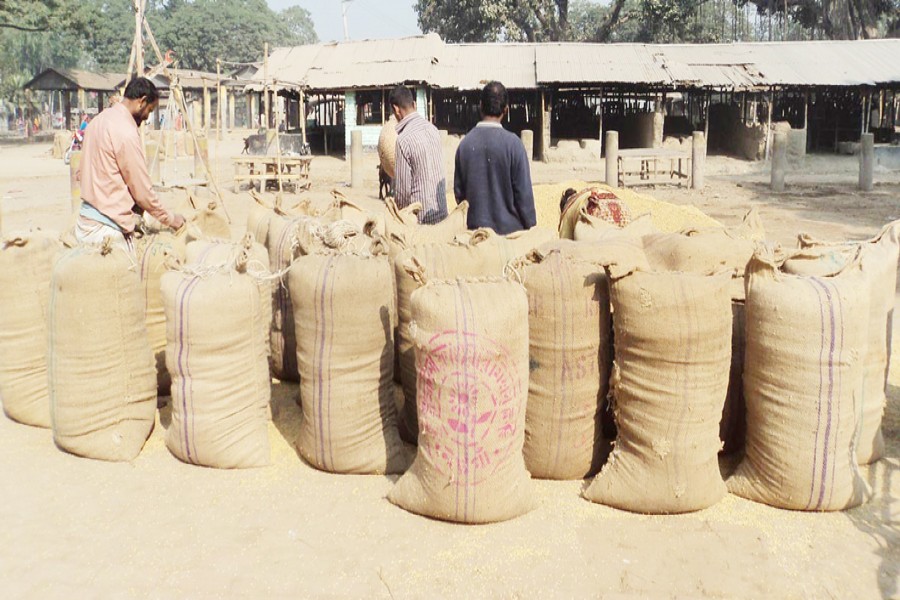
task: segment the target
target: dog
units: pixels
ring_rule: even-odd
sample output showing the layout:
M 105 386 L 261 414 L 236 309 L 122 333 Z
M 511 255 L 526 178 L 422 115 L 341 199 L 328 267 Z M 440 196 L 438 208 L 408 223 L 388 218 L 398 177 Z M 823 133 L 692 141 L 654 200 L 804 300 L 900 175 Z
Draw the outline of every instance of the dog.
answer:
M 379 164 L 377 167 L 379 175 L 379 200 L 385 200 L 387 196 L 393 197 L 393 180 Z

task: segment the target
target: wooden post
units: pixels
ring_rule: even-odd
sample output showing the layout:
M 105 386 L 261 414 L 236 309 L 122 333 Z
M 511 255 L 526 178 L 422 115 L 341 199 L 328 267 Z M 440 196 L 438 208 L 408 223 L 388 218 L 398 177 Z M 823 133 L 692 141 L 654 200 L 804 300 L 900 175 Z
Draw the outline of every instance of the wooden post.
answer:
M 549 93 L 545 91 L 541 91 L 541 110 L 542 120 L 541 143 L 541 159 L 544 163 L 549 161 L 549 149 L 551 144 L 552 106 L 547 97 Z
M 73 129 L 72 123 L 71 90 L 66 90 L 64 94 L 64 110 L 66 129 L 69 130 Z
M 614 188 L 618 187 L 618 157 L 619 143 L 617 131 L 606 131 L 606 138 L 605 166 L 606 176 L 606 181 L 607 185 Z
M 702 189 L 705 184 L 704 174 L 706 153 L 706 138 L 702 131 L 694 131 L 692 135 L 692 162 L 691 185 L 692 189 Z
M 599 124 L 598 131 L 598 140 L 603 140 L 603 92 L 602 87 L 599 92 L 599 96 L 598 117 Z
M 230 130 L 235 128 L 236 93 L 232 93 L 228 95 L 228 121 L 227 125 Z
M 207 130 L 207 132 L 211 130 L 211 96 L 209 88 L 204 79 L 203 86 L 203 114 L 201 127 Z
M 265 128 L 268 129 L 271 123 L 271 101 L 269 93 L 268 55 L 268 44 L 267 41 L 264 45 L 264 98 L 265 120 Z
M 772 122 L 774 98 L 774 91 L 770 90 L 768 99 L 767 123 L 766 127 L 765 150 L 764 155 L 766 160 L 770 160 L 771 154 L 772 128 Z
M 810 137 L 808 127 L 809 103 L 809 91 L 805 89 L 803 97 L 804 98 L 803 115 L 803 127 L 805 134 L 805 138 L 806 142 L 805 147 L 807 154 L 809 151 L 810 141 Z
M 223 131 L 224 116 L 223 97 L 222 93 L 223 89 L 221 83 L 221 61 L 218 57 L 216 60 L 217 91 L 216 89 L 217 97 L 216 124 L 217 128 L 217 139 L 222 141 L 223 137 L 222 129 Z M 225 103 L 227 104 L 227 99 Z
M 301 133 L 301 140 L 302 144 L 306 145 L 306 129 L 307 121 L 305 103 L 305 97 L 304 92 L 301 88 L 299 95 L 300 95 L 298 109 L 300 121 Z

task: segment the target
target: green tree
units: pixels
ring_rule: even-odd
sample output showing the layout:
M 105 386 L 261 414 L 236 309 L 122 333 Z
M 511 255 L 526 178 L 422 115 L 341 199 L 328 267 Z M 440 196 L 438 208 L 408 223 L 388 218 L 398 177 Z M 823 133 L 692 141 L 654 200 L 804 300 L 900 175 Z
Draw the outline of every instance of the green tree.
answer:
M 279 15 L 289 35 L 287 39 L 283 39 L 280 43 L 285 43 L 297 45 L 302 44 L 309 44 L 318 42 L 318 38 L 315 30 L 314 24 L 309 11 L 299 6 L 293 6 L 281 11 Z

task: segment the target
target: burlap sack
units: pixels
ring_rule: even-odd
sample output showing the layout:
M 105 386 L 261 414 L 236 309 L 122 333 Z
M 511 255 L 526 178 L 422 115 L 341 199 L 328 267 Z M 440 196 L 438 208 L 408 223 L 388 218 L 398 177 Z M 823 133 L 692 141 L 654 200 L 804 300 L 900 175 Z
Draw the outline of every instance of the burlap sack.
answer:
M 381 168 L 392 178 L 394 177 L 396 161 L 396 143 L 398 135 L 396 130 L 397 120 L 392 114 L 382 127 L 379 137 L 377 149 Z
M 53 266 L 62 249 L 57 234 L 37 230 L 9 235 L 0 242 L 0 395 L 5 413 L 13 420 L 29 425 L 50 428 L 50 415 L 47 364 L 48 340 L 48 308 L 50 297 L 50 284 Z
M 622 227 L 609 223 L 599 218 L 589 215 L 582 209 L 575 224 L 573 237 L 577 241 L 586 241 L 590 242 L 630 240 L 639 246 L 643 237 L 657 232 L 653 224 L 651 215 L 648 213 L 638 216 Z
M 233 266 L 197 268 L 185 267 L 183 271 L 170 271 L 162 277 L 162 287 L 168 325 L 167 363 L 172 376 L 172 419 L 166 433 L 166 445 L 174 456 L 187 463 L 219 468 L 248 468 L 269 465 L 268 414 L 271 393 L 265 341 L 257 332 L 264 328 L 264 299 L 256 279 L 245 273 L 249 253 L 244 250 Z
M 209 267 L 234 269 L 238 259 L 243 259 L 243 251 L 247 250 L 248 258 L 245 271 L 255 280 L 262 298 L 262 326 L 260 333 L 265 344 L 268 357 L 269 351 L 270 330 L 272 321 L 272 303 L 274 286 L 279 283 L 272 280 L 268 267 L 268 253 L 264 247 L 254 241 L 252 235 L 247 233 L 240 242 L 235 243 L 218 240 L 206 241 L 195 241 L 188 244 L 185 253 L 185 264 L 189 266 L 203 265 Z
M 54 440 L 61 449 L 80 456 L 113 461 L 127 461 L 136 458 L 153 428 L 156 409 L 156 381 L 153 355 L 145 324 L 141 282 L 131 256 L 108 243 L 101 247 L 85 246 L 66 251 L 55 266 L 52 277 L 49 316 L 49 384 L 51 417 Z
M 269 223 L 274 214 L 273 208 L 264 203 L 262 199 L 255 193 L 251 193 L 251 196 L 254 201 L 249 210 L 247 221 L 247 233 L 252 234 L 254 240 L 265 247 L 268 240 Z
M 529 478 L 522 456 L 528 376 L 528 326 L 526 293 L 520 284 L 499 279 L 474 281 L 432 282 L 414 293 L 412 300 L 418 375 L 420 428 L 419 451 L 412 466 L 391 491 L 388 500 L 408 511 L 444 520 L 471 523 L 495 522 L 513 518 L 530 510 L 534 503 Z
M 784 264 L 784 270 L 789 273 L 823 276 L 828 276 L 840 271 L 855 255 L 860 247 L 865 247 L 869 250 L 862 256 L 862 268 L 867 280 L 870 296 L 869 331 L 863 378 L 862 407 L 862 420 L 857 451 L 858 464 L 869 464 L 878 460 L 884 455 L 884 441 L 881 426 L 886 400 L 887 375 L 891 351 L 893 312 L 897 275 L 898 256 L 900 252 L 898 237 L 900 233 L 900 220 L 886 225 L 876 237 L 862 242 L 829 243 L 816 240 L 806 235 L 800 235 L 801 251 L 792 255 Z
M 146 325 L 151 346 L 155 358 L 158 392 L 161 397 L 170 395 L 171 378 L 166 365 L 166 318 L 160 283 L 162 276 L 167 270 L 165 264 L 169 256 L 181 260 L 185 258 L 186 229 L 176 234 L 167 229 L 137 238 L 134 243 L 137 260 L 139 265 L 144 304 Z
M 227 221 L 215 203 L 210 203 L 207 207 L 193 212 L 188 217 L 188 222 L 187 231 L 188 241 L 197 240 L 219 239 L 226 240 L 231 240 L 231 228 Z
M 744 498 L 786 509 L 821 511 L 850 508 L 863 502 L 868 490 L 858 471 L 856 455 L 857 425 L 860 419 L 863 365 L 867 341 L 869 304 L 866 277 L 858 259 L 834 277 L 805 277 L 782 273 L 773 250 L 762 246 L 748 265 L 744 386 L 747 414 L 746 454 L 728 483 L 729 491 Z
M 575 227 L 582 211 L 589 215 L 606 223 L 620 228 L 628 225 L 633 219 L 627 204 L 620 199 L 616 189 L 601 184 L 586 188 L 576 193 L 568 202 L 561 213 L 558 231 L 560 239 L 574 239 Z
M 408 329 L 411 318 L 410 298 L 412 293 L 422 285 L 408 273 L 407 265 L 411 260 L 420 267 L 428 278 L 449 279 L 460 277 L 502 276 L 507 264 L 545 243 L 554 236 L 553 231 L 535 228 L 526 232 L 519 232 L 508 237 L 499 236 L 489 229 L 478 230 L 459 241 L 452 243 L 421 244 L 400 253 L 394 261 L 394 270 L 397 289 L 398 325 L 396 336 L 399 370 L 399 380 L 403 387 L 404 402 L 400 414 L 400 431 L 404 439 L 412 444 L 416 442 L 417 422 L 415 410 L 416 380 L 414 345 Z
M 403 251 L 424 244 L 429 244 L 450 242 L 459 234 L 466 231 L 467 225 L 468 202 L 464 201 L 450 211 L 447 218 L 439 223 L 431 225 L 418 223 L 418 216 L 422 208 L 419 203 L 415 203 L 403 209 L 398 209 L 391 197 L 385 200 L 386 211 L 384 229 L 384 237 L 389 245 L 389 254 L 392 261 Z M 373 229 L 370 225 L 369 230 Z
M 623 248 L 558 240 L 530 253 L 518 270 L 528 294 L 529 318 L 530 374 L 524 451 L 525 465 L 534 477 L 550 479 L 581 479 L 597 472 L 606 456 L 608 441 L 604 439 L 601 423 L 602 406 L 607 395 L 612 358 L 612 339 L 608 281 L 602 264 Z M 641 253 L 640 249 L 626 246 L 624 252 Z M 646 261 L 638 255 L 637 259 L 646 267 Z
M 681 513 L 703 509 L 717 503 L 726 492 L 718 467 L 719 423 L 727 390 L 730 359 L 732 320 L 728 273 L 710 276 L 674 273 L 650 273 L 638 271 L 612 281 L 611 298 L 614 313 L 615 359 L 611 384 L 618 435 L 610 459 L 584 493 L 589 500 L 640 513 Z
M 764 241 L 765 232 L 755 206 L 744 217 L 740 226 L 728 228 L 724 227 L 696 229 L 686 229 L 677 233 L 655 233 L 643 238 L 644 249 L 651 268 L 658 271 L 668 271 L 704 274 L 716 269 L 727 269 L 733 272 L 732 292 L 734 300 L 744 300 L 744 274 L 747 264 L 752 256 L 757 242 Z
M 720 423 L 719 437 L 722 443 L 722 453 L 727 455 L 739 452 L 743 449 L 746 432 L 746 411 L 743 388 L 743 370 L 745 358 L 745 303 L 741 301 L 732 301 L 732 341 L 731 362 L 729 373 L 728 389 Z
M 380 246 L 375 254 L 312 254 L 299 258 L 290 269 L 289 280 L 297 339 L 297 361 L 299 366 L 302 419 L 296 445 L 303 458 L 313 466 L 324 471 L 365 474 L 400 473 L 409 465 L 398 433 L 396 409 L 393 398 L 393 368 L 394 364 L 393 331 L 395 301 L 391 284 L 392 272 L 384 247 Z

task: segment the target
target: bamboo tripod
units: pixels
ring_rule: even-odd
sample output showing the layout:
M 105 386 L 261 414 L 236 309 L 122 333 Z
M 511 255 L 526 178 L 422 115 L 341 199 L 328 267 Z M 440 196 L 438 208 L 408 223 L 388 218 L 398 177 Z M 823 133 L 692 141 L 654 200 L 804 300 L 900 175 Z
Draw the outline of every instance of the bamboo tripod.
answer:
M 132 0 L 135 16 L 135 35 L 131 50 L 128 66 L 126 85 L 136 76 L 144 76 L 144 34 L 159 63 L 148 75 L 152 77 L 162 72 L 170 82 L 170 97 L 175 101 L 177 109 L 181 112 L 186 128 L 191 139 L 195 155 L 199 160 L 215 198 L 210 204 L 211 209 L 221 206 L 227 223 L 231 223 L 231 219 L 224 202 L 221 191 L 208 163 L 207 158 L 203 157 L 195 130 L 192 123 L 188 112 L 183 90 L 177 76 L 168 69 L 172 59 L 161 52 L 148 22 L 145 18 L 146 0 Z M 157 159 L 159 151 L 159 145 L 157 145 Z M 144 131 L 142 127 L 142 138 Z

